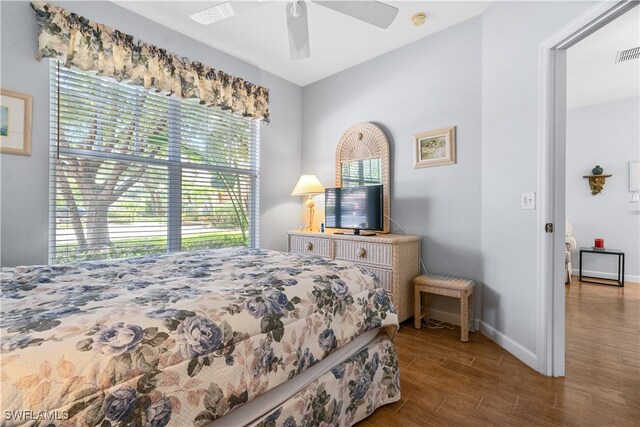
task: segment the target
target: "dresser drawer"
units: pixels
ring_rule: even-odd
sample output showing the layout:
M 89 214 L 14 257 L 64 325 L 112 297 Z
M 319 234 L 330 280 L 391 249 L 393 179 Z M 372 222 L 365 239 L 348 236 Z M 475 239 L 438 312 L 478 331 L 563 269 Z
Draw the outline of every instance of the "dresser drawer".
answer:
M 392 270 L 374 268 L 369 265 L 359 265 L 364 269 L 376 275 L 380 281 L 382 287 L 390 296 L 393 292 Z
M 392 264 L 392 245 L 388 244 L 372 243 L 357 241 L 342 241 L 338 240 L 336 243 L 336 253 L 335 257 L 339 259 L 354 261 L 360 263 L 374 264 L 377 266 L 387 267 L 391 268 Z
M 330 248 L 331 242 L 329 239 L 299 236 L 289 236 L 289 251 L 295 253 L 310 255 L 314 255 L 326 257 L 330 257 L 331 253 Z

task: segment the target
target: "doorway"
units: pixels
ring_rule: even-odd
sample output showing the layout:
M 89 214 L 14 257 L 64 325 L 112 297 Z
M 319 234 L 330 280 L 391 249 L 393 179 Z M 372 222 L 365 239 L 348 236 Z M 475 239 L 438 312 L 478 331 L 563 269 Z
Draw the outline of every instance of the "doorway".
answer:
M 543 42 L 540 47 L 539 122 L 538 167 L 538 188 L 540 204 L 538 215 L 538 268 L 539 274 L 538 281 L 539 333 L 537 342 L 540 365 L 538 370 L 546 375 L 565 376 L 565 280 L 566 274 L 565 259 L 566 179 L 567 161 L 566 157 L 567 105 L 567 50 L 637 6 L 637 2 L 621 1 L 599 3 Z

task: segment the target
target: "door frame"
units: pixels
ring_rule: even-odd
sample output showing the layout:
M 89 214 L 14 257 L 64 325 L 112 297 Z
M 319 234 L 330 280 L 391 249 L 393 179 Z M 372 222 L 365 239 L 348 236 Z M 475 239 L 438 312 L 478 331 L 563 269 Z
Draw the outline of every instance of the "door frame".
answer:
M 628 0 L 609 1 L 602 0 L 542 42 L 539 47 L 539 85 L 538 146 L 538 180 L 539 208 L 537 218 L 538 240 L 538 281 L 537 312 L 538 326 L 537 347 L 538 371 L 549 376 L 564 376 L 565 368 L 565 296 L 564 273 L 564 242 L 566 198 L 565 191 L 566 156 L 566 53 L 567 49 L 638 5 L 638 1 Z M 548 234 L 544 228 L 547 223 L 554 223 L 554 231 Z

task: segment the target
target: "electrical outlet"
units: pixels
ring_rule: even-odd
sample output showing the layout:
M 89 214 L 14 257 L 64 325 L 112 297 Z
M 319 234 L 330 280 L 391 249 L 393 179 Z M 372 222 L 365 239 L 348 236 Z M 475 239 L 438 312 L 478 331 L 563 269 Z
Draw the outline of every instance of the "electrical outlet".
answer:
M 525 193 L 521 193 L 521 209 L 526 210 L 535 210 L 535 192 L 529 192 Z

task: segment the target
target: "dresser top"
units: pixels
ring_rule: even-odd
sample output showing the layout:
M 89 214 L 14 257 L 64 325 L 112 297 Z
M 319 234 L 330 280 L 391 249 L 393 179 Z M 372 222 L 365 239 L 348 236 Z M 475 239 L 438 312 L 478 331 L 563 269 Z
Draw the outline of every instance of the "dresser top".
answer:
M 359 241 L 374 243 L 397 244 L 407 242 L 418 241 L 422 240 L 422 236 L 416 235 L 386 234 L 377 234 L 373 236 L 369 236 L 348 234 L 335 234 L 334 232 L 330 231 L 323 233 L 317 232 L 292 230 L 287 232 L 288 235 L 295 236 L 320 238 L 324 238 L 340 240 Z

